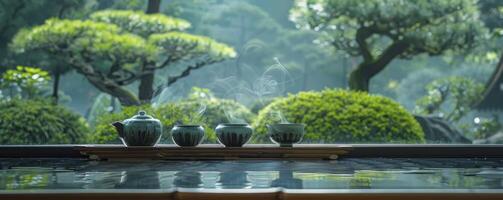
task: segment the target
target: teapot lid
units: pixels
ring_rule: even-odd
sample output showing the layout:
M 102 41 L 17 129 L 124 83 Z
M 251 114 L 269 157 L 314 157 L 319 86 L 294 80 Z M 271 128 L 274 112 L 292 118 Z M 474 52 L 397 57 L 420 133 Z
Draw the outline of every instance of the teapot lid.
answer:
M 140 110 L 137 115 L 133 116 L 132 119 L 153 119 L 153 117 L 149 115 L 148 116 L 144 110 Z

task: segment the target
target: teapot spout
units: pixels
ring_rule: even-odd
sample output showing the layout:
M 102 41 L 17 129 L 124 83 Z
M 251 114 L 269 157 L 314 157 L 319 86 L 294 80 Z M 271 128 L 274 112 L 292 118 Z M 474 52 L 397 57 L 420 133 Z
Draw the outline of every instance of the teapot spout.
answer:
M 118 121 L 111 124 L 112 125 L 116 128 L 116 129 L 120 137 L 123 137 L 124 125 L 122 122 Z

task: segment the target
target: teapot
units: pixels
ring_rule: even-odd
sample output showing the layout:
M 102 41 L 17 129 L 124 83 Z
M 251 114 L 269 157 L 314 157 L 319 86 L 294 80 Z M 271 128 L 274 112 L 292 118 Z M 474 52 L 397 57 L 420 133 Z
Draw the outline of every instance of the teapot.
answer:
M 139 111 L 138 114 L 129 119 L 127 119 L 121 122 L 119 121 L 111 124 L 116 128 L 120 139 L 124 145 L 129 146 L 155 146 L 159 141 L 162 135 L 162 125 L 160 121 L 156 119 L 149 115 L 147 115 L 145 111 Z

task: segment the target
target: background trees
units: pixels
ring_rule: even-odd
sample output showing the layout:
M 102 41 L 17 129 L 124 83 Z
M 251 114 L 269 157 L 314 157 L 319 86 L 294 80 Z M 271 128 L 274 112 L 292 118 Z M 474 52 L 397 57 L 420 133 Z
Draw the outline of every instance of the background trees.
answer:
M 47 20 L 45 24 L 18 33 L 13 41 L 13 46 L 18 52 L 41 51 L 51 56 L 56 56 L 86 77 L 91 84 L 100 90 L 118 98 L 123 105 L 140 105 L 140 101 L 149 102 L 153 93 L 153 82 L 150 81 L 148 86 L 140 83 L 140 97 L 125 87 L 135 81 L 154 74 L 156 69 L 161 69 L 176 64 L 184 64 L 186 67 L 181 74 L 169 77 L 167 86 L 188 75 L 190 71 L 234 56 L 235 54 L 232 48 L 206 37 L 198 36 L 180 32 L 190 26 L 188 22 L 158 14 L 148 15 L 141 12 L 127 11 L 104 11 L 93 13 L 89 20 L 61 20 L 55 19 Z
M 59 83 L 61 75 L 67 73 L 71 68 L 61 64 L 57 61 L 48 59 L 42 55 L 37 55 L 33 54 L 29 57 L 17 57 L 9 52 L 7 47 L 15 33 L 25 26 L 30 26 L 42 23 L 47 19 L 53 17 L 60 18 L 82 16 L 86 11 L 84 1 L 72 0 L 60 0 L 56 1 L 46 0 L 21 0 L 17 1 L 4 1 L 0 2 L 0 30 L 0 63 L 3 67 L 0 68 L 0 72 L 8 70 L 9 66 L 15 66 L 19 64 L 26 65 L 35 65 L 50 72 L 53 77 L 52 80 L 53 84 L 52 95 L 54 102 L 57 103 L 59 98 Z
M 38 68 L 22 66 L 17 66 L 16 69 L 11 69 L 2 74 L 0 78 L 0 94 L 3 90 L 6 94 L 2 95 L 12 99 L 23 98 L 30 99 L 42 96 L 41 95 L 41 88 L 47 85 L 50 79 L 49 72 L 45 71 Z
M 485 32 L 483 25 L 478 19 L 478 12 L 475 1 L 438 0 L 429 2 L 413 1 L 378 0 L 365 2 L 348 0 L 316 0 L 312 1 L 298 0 L 292 12 L 291 16 L 298 26 L 324 32 L 323 40 L 326 46 L 330 45 L 351 55 L 361 57 L 361 62 L 351 73 L 349 83 L 350 89 L 368 91 L 370 79 L 384 69 L 394 58 L 409 58 L 417 54 L 426 53 L 432 56 L 441 54 L 447 51 L 458 51 L 471 48 L 475 45 L 479 36 L 484 36 Z
M 68 17 L 72 15 L 80 15 L 79 9 L 84 8 L 84 2 L 76 0 L 60 0 L 56 1 L 46 0 L 19 0 L 15 1 L 0 1 L 0 64 L 3 66 L 8 66 L 15 58 L 7 56 L 9 52 L 7 46 L 14 35 L 22 28 L 26 26 L 30 26 L 42 23 L 48 18 L 55 17 L 61 18 L 64 17 Z M 4 71 L 5 69 L 0 68 L 0 71 Z

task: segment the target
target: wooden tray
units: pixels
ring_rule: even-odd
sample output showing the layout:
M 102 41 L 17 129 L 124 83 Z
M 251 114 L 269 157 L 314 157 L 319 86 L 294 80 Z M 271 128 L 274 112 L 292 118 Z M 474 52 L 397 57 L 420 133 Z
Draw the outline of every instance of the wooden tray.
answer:
M 348 153 L 349 147 L 342 147 L 334 146 L 326 147 L 318 145 L 297 145 L 293 147 L 279 147 L 275 145 L 248 145 L 244 147 L 231 147 L 229 148 L 218 145 L 207 144 L 194 147 L 180 147 L 173 145 L 159 145 L 155 147 L 127 147 L 120 145 L 105 145 L 107 146 L 96 145 L 76 146 L 77 150 L 83 155 L 87 156 L 91 159 L 99 160 L 122 159 L 151 159 L 174 160 L 216 160 L 249 159 L 336 159 L 340 156 Z

